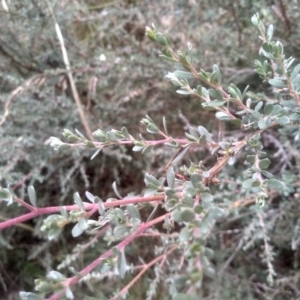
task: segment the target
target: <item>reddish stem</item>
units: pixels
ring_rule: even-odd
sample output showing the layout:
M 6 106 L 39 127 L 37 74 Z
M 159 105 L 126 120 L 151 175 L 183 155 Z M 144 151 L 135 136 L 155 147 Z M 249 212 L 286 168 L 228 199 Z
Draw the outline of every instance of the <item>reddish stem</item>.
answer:
M 24 215 L 5 221 L 0 223 L 0 230 L 7 228 L 34 218 L 39 217 L 37 216 L 48 214 L 60 212 L 62 206 L 55 206 L 53 207 L 37 208 L 33 211 Z M 161 201 L 164 199 L 164 195 L 157 195 L 159 196 L 127 198 L 126 199 L 103 203 L 104 207 L 107 208 L 125 205 L 136 203 L 150 202 L 155 201 Z M 98 207 L 98 203 L 92 204 L 86 203 L 84 204 L 85 210 L 92 211 L 97 211 Z M 69 206 L 64 206 L 67 211 L 75 210 L 79 210 L 78 205 L 67 205 Z
M 55 294 L 46 300 L 57 300 L 61 298 L 64 294 L 66 290 L 67 287 L 71 288 L 73 286 L 78 283 L 78 282 L 81 278 L 89 273 L 94 269 L 104 260 L 111 256 L 113 253 L 112 249 L 110 249 L 91 263 L 91 264 L 86 267 L 80 272 L 80 276 L 75 276 L 67 279 L 64 283 L 65 287 L 64 290 L 56 294 Z M 117 245 L 118 250 L 122 250 L 131 242 L 147 229 L 152 226 L 165 220 L 165 218 L 171 215 L 171 213 L 166 214 L 146 223 L 142 223 L 138 226 L 137 230 L 127 237 Z

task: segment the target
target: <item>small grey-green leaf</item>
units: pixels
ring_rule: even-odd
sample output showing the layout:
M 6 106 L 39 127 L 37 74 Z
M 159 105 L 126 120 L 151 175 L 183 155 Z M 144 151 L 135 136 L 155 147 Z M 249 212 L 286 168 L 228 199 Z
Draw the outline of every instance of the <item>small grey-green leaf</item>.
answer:
M 271 162 L 268 158 L 264 158 L 266 159 L 263 159 L 259 161 L 259 165 L 260 169 L 263 169 L 268 168 L 271 163 Z
M 262 107 L 263 105 L 263 101 L 259 101 L 256 105 L 254 109 L 255 111 L 259 111 Z
M 255 155 L 247 155 L 246 160 L 248 163 L 252 163 L 252 165 L 255 161 Z
M 264 114 L 266 115 L 270 115 L 272 112 L 273 108 L 273 104 L 269 103 L 265 105 L 264 110 Z
M 190 95 L 190 91 L 189 93 L 188 91 L 184 89 L 180 89 L 175 92 L 182 95 Z
M 135 218 L 141 220 L 140 212 L 139 211 L 135 205 L 131 204 L 130 204 L 126 206 L 128 213 L 129 214 L 131 218 Z
M 166 175 L 168 186 L 171 190 L 172 189 L 174 188 L 175 180 L 175 173 L 172 167 L 169 167 L 166 173 Z
M 76 223 L 72 230 L 72 235 L 73 237 L 77 237 L 81 235 L 88 227 L 88 225 L 85 219 L 83 218 L 82 218 L 78 221 L 77 225 Z
M 258 180 L 253 180 L 251 186 L 253 187 L 257 187 L 261 185 L 261 182 Z
M 122 221 L 126 221 L 126 218 L 124 213 L 122 209 L 118 208 L 114 208 L 116 209 L 114 210 L 115 214 L 117 217 L 118 218 Z
M 86 190 L 85 194 L 87 198 L 90 202 L 94 203 L 95 199 L 95 196 L 89 192 L 87 191 Z
M 62 281 L 66 279 L 66 277 L 62 274 L 60 272 L 52 270 L 52 271 L 49 272 L 46 276 L 47 279 L 49 280 L 58 281 Z
M 190 79 L 194 77 L 192 73 L 191 72 L 181 71 L 182 70 L 178 70 L 172 73 L 179 79 Z
M 85 140 L 86 140 L 86 138 L 79 130 L 75 129 L 75 131 L 77 134 L 78 135 Z
M 123 249 L 118 257 L 118 272 L 121 278 L 125 278 L 124 277 L 126 273 L 127 267 L 126 257 L 125 256 L 124 249 Z
M 124 225 L 117 225 L 114 229 L 113 231 L 114 235 L 119 236 L 121 236 L 128 232 L 128 228 Z
M 93 155 L 92 154 L 91 160 L 93 160 L 99 153 L 102 149 L 103 148 L 98 148 L 100 149 L 97 149 Z
M 173 161 L 172 163 L 176 163 L 182 159 L 189 148 L 190 146 L 189 144 L 187 147 L 183 148 L 183 149 L 176 157 Z
M 265 120 L 263 118 L 258 121 L 258 125 L 260 129 L 266 129 L 268 126 Z
M 240 127 L 242 124 L 242 120 L 238 118 L 234 119 L 231 119 L 231 123 L 235 125 Z
M 244 181 L 242 185 L 243 187 L 243 188 L 247 189 L 251 188 L 252 184 L 253 179 L 252 181 L 252 179 L 248 179 Z
M 290 123 L 290 121 L 289 117 L 285 116 L 283 116 L 277 119 L 277 123 L 281 125 L 285 125 Z
M 229 115 L 223 112 L 217 112 L 216 115 L 216 117 L 218 120 L 225 121 L 231 120 L 232 119 L 228 116 Z
M 218 218 L 223 217 L 225 214 L 226 216 L 226 214 L 225 210 L 216 206 L 214 208 L 213 206 L 210 210 L 209 208 L 209 216 L 215 219 Z
M 98 203 L 98 210 L 100 215 L 103 216 L 104 216 L 105 212 L 105 207 L 103 203 L 104 202 L 100 200 Z
M 130 136 L 126 127 L 122 127 L 121 130 L 122 135 L 126 137 L 126 138 L 130 138 Z
M 192 173 L 194 174 L 191 174 L 191 182 L 194 188 L 198 188 L 197 187 L 199 183 L 200 181 L 201 183 L 202 179 L 200 175 L 201 174 L 196 173 Z
M 285 82 L 284 81 L 284 80 L 276 78 L 272 79 L 270 79 L 269 82 L 269 84 L 277 88 L 283 88 L 287 86 Z
M 268 180 L 267 181 L 267 186 L 271 188 L 280 189 L 281 189 L 285 186 L 284 183 L 281 182 L 281 181 L 274 179 L 270 179 Z
M 150 133 L 154 133 L 154 134 L 159 132 L 159 130 L 157 126 L 155 124 L 151 123 L 147 126 L 147 131 Z
M 35 207 L 37 206 L 37 199 L 35 190 L 33 186 L 28 186 L 28 190 L 27 188 L 29 199 L 32 205 Z
M 198 131 L 201 136 L 203 135 L 205 136 L 207 141 L 210 142 L 212 141 L 211 135 L 210 134 L 205 127 L 201 126 L 198 126 Z
M 167 135 L 169 135 L 168 132 L 167 128 L 166 119 L 167 118 L 163 117 L 163 124 L 164 130 Z
M 119 198 L 120 199 L 122 199 L 122 197 L 119 192 L 117 188 L 117 185 L 115 180 L 112 185 L 113 189 L 115 193 Z
M 22 300 L 41 300 L 43 299 L 39 297 L 33 293 L 21 291 L 20 293 L 19 291 L 19 295 L 21 299 Z
M 271 23 L 268 27 L 267 32 L 267 39 L 270 43 L 271 42 L 273 35 L 274 28 L 272 24 Z
M 211 202 L 213 201 L 213 197 L 210 193 L 204 192 L 205 193 L 201 193 L 201 201 L 204 202 Z
M 273 176 L 274 175 L 266 171 L 262 170 L 261 169 L 261 174 L 268 178 L 272 178 Z
M 189 130 L 189 132 L 194 138 L 199 139 L 199 135 L 196 129 L 192 127 L 190 127 Z
M 82 211 L 86 210 L 84 209 L 84 205 L 82 200 L 78 192 L 76 192 L 75 194 L 74 192 L 73 198 L 75 203 L 77 204 L 81 211 Z
M 297 64 L 293 70 L 291 74 L 291 79 L 293 80 L 296 76 L 297 75 L 299 74 L 300 70 L 300 64 Z
M 195 213 L 192 209 L 188 208 L 186 208 L 181 211 L 181 220 L 184 222 L 191 222 L 195 217 Z

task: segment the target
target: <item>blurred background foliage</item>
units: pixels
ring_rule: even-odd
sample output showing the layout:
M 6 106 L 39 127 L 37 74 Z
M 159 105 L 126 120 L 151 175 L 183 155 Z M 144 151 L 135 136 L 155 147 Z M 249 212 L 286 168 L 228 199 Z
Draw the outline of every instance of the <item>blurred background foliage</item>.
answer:
M 195 68 L 210 71 L 213 64 L 219 65 L 226 85 L 232 82 L 242 88 L 249 84 L 251 90 L 264 92 L 268 97 L 272 97 L 272 89 L 262 84 L 254 70 L 253 60 L 257 59 L 260 42 L 250 20 L 252 15 L 258 11 L 266 25 L 273 24 L 275 28 L 275 38 L 284 44 L 286 53 L 299 59 L 300 35 L 298 2 L 283 0 L 217 0 L 181 0 L 161 1 L 149 0 L 103 1 L 91 0 L 51 1 L 51 5 L 64 37 L 72 71 L 91 130 L 127 127 L 133 137 L 144 130 L 139 121 L 147 114 L 159 124 L 166 117 L 170 134 L 181 137 L 190 125 L 202 125 L 215 134 L 231 129 L 216 120 L 210 112 L 202 110 L 198 100 L 176 94 L 175 89 L 164 76 L 175 67 L 157 57 L 162 51 L 145 38 L 145 26 L 153 24 L 171 38 L 173 49 L 186 51 L 188 42 L 192 44 Z M 86 190 L 103 198 L 112 197 L 111 183 L 116 180 L 122 194 L 140 192 L 144 189 L 143 177 L 145 172 L 162 175 L 164 166 L 174 154 L 159 148 L 144 155 L 132 153 L 128 147 L 105 148 L 93 161 L 89 160 L 93 152 L 76 150 L 56 153 L 49 145 L 49 136 L 59 136 L 64 128 L 84 130 L 70 88 L 52 18 L 46 2 L 33 0 L 15 1 L 7 1 L 9 11 L 0 9 L 0 178 L 2 186 L 10 185 L 21 198 L 27 199 L 26 189 L 29 184 L 36 187 L 39 206 L 63 205 L 73 203 L 72 194 L 77 191 L 82 195 Z M 291 250 L 290 242 L 297 222 L 299 231 L 299 196 L 291 201 L 299 183 L 298 173 L 284 173 L 278 169 L 287 184 L 284 206 L 277 192 L 272 199 L 267 226 L 277 254 L 274 264 L 278 274 L 276 287 L 269 287 L 266 282 L 266 266 L 259 257 L 258 245 L 245 251 L 235 252 L 243 227 L 250 226 L 254 210 L 247 208 L 236 209 L 228 220 L 222 221 L 215 229 L 210 242 L 215 254 L 212 263 L 219 269 L 234 252 L 234 257 L 220 279 L 207 275 L 202 291 L 202 299 L 295 299 L 299 293 L 300 261 L 299 248 Z M 67 232 L 51 244 L 39 230 L 42 219 L 36 219 L 24 224 L 0 232 L 0 299 L 19 299 L 15 293 L 21 290 L 33 291 L 33 280 L 56 268 L 62 259 L 80 242 L 81 238 L 73 239 Z M 75 291 L 76 299 L 104 299 L 131 279 L 130 273 L 123 282 L 111 276 L 92 287 L 84 284 Z M 158 285 L 159 293 L 151 298 L 147 298 L 148 285 L 157 276 L 148 272 L 138 283 L 127 299 L 166 299 L 170 285 L 162 280 Z M 126 250 L 129 261 L 136 262 L 139 255 L 146 261 L 155 255 L 155 245 L 149 245 L 147 239 L 140 239 Z M 235 179 L 228 174 L 216 197 L 222 200 L 233 197 L 234 188 L 228 187 L 244 169 L 241 164 L 241 170 L 235 170 Z M 75 262 L 75 268 L 80 269 L 108 246 L 101 240 L 89 253 Z M 5 220 L 25 212 L 23 208 L 1 206 L 0 220 Z M 202 150 L 191 153 L 187 159 L 194 161 L 205 159 L 207 152 Z M 267 150 L 275 154 L 274 145 L 270 141 Z M 191 277 L 190 285 L 196 284 Z

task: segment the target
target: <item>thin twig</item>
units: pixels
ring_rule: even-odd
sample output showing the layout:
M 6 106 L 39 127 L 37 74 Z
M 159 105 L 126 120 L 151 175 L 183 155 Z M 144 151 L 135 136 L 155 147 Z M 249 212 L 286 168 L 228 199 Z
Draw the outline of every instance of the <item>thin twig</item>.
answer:
M 71 70 L 70 64 L 66 48 L 65 47 L 63 36 L 61 32 L 60 28 L 57 22 L 51 6 L 49 2 L 47 0 L 49 7 L 49 8 L 55 24 L 55 28 L 56 32 L 61 48 L 64 63 L 67 71 L 67 75 L 69 80 L 73 97 L 77 106 L 78 112 L 82 123 L 85 129 L 86 133 L 90 140 L 94 140 L 91 129 L 90 128 L 84 112 L 83 108 L 73 77 Z
M 168 255 L 174 251 L 178 248 L 178 244 L 174 246 L 170 249 L 170 250 L 154 259 L 149 263 L 144 265 L 143 264 L 143 269 L 124 287 L 118 294 L 111 298 L 109 299 L 112 300 L 117 300 L 120 296 L 124 294 L 135 284 L 146 271 L 156 263 L 161 260 L 164 262 Z M 162 267 L 161 265 L 160 267 Z

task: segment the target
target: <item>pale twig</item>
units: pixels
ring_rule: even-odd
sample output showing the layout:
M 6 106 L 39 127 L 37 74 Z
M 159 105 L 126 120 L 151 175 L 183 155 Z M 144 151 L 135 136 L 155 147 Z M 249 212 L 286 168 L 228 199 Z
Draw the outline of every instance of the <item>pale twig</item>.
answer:
M 80 279 L 88 274 L 93 270 L 104 260 L 112 256 L 114 252 L 110 249 L 100 256 L 90 264 L 82 270 L 80 271 L 80 275 L 75 276 L 67 279 L 63 282 L 64 288 L 63 290 L 46 299 L 49 300 L 57 300 L 61 298 L 65 293 L 67 288 L 71 288 L 73 286 L 77 284 Z M 170 217 L 171 213 L 166 213 L 166 214 L 146 223 L 141 223 L 138 227 L 135 232 L 134 232 L 128 236 L 116 246 L 120 251 L 122 250 L 129 244 L 138 237 L 146 230 L 154 225 L 164 221 L 166 217 Z
M 74 80 L 72 73 L 68 56 L 67 51 L 65 47 L 63 36 L 52 9 L 48 1 L 47 0 L 49 7 L 50 11 L 54 20 L 56 33 L 60 44 L 64 63 L 66 68 L 67 74 L 69 80 L 72 93 L 74 99 L 77 106 L 78 112 L 82 123 L 85 129 L 86 133 L 90 140 L 94 140 L 91 129 L 90 128 L 84 112 L 83 108 Z
M 162 260 L 163 264 L 164 263 L 168 255 L 175 251 L 178 247 L 178 243 L 177 245 L 173 246 L 170 250 L 163 254 L 159 256 L 154 259 L 149 263 L 142 266 L 143 268 L 125 287 L 116 295 L 113 297 L 109 299 L 111 300 L 115 300 L 119 299 L 119 297 L 127 292 L 141 277 L 147 270 L 159 261 Z M 162 267 L 162 264 L 159 266 Z

